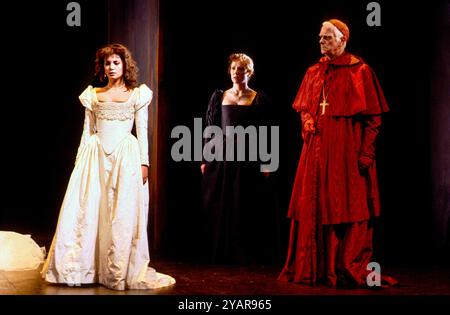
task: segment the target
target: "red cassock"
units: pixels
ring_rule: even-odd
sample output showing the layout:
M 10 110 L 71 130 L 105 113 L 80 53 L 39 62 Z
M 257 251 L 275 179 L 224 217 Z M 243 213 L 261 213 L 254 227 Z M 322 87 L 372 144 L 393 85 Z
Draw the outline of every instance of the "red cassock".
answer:
M 329 226 L 365 222 L 380 214 L 380 205 L 375 160 L 375 142 L 381 123 L 381 114 L 389 110 L 379 83 L 372 69 L 360 58 L 349 53 L 345 53 L 331 61 L 324 57 L 307 70 L 293 105 L 294 109 L 301 113 L 303 125 L 307 117 L 314 118 L 316 131 L 314 134 L 304 134 L 304 142 L 293 188 L 288 214 L 292 221 L 287 263 L 281 274 L 279 279 L 314 284 L 320 276 L 322 268 L 327 273 L 325 265 L 335 264 L 321 260 L 325 250 L 323 246 L 330 237 L 323 233 Z M 358 163 L 360 157 L 373 162 L 367 170 L 361 172 Z M 361 242 L 361 246 L 371 247 L 371 233 Z M 325 99 L 329 105 L 324 110 L 320 104 Z

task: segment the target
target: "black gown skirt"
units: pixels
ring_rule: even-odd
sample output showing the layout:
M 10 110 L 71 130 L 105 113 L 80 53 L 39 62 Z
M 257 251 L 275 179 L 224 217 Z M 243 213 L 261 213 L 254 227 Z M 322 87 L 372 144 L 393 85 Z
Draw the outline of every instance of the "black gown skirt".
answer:
M 236 152 L 243 139 L 234 137 L 234 162 L 224 158 L 227 154 L 226 143 L 231 137 L 223 136 L 224 161 L 207 161 L 202 183 L 202 192 L 206 221 L 206 238 L 209 242 L 209 254 L 210 262 L 218 264 L 236 264 L 240 265 L 257 264 L 272 265 L 280 261 L 279 230 L 279 216 L 276 199 L 270 176 L 266 178 L 260 170 L 261 161 L 249 161 L 249 136 L 245 140 L 245 161 L 238 161 Z M 216 107 L 215 117 L 207 116 L 207 125 L 213 124 L 215 119 L 225 135 L 227 126 L 241 126 L 245 128 L 252 125 L 258 131 L 259 126 L 268 124 L 263 96 L 259 94 L 250 106 L 234 105 L 221 105 L 222 91 L 216 91 L 210 103 L 209 110 L 212 106 Z M 215 100 L 216 104 L 210 104 Z

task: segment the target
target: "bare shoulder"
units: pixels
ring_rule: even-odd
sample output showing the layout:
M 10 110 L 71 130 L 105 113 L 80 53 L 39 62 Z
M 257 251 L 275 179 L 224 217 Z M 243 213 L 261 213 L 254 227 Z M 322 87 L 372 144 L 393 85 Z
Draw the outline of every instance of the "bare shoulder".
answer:
M 104 87 L 95 87 L 94 89 L 97 93 L 101 93 L 106 91 L 106 88 Z
M 94 90 L 96 94 L 102 94 L 107 92 L 107 89 L 104 87 L 95 87 Z

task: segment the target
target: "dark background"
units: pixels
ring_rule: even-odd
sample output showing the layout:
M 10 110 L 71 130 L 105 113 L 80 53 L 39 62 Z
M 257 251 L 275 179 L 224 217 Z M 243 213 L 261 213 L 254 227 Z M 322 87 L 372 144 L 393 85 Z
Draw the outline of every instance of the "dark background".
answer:
M 301 147 L 299 119 L 291 105 L 306 69 L 320 58 L 318 35 L 323 19 L 338 18 L 348 23 L 351 34 L 347 50 L 362 57 L 375 70 L 391 109 L 385 117 L 378 144 L 378 169 L 383 211 L 376 237 L 376 248 L 380 262 L 426 266 L 439 261 L 448 249 L 448 223 L 437 225 L 448 219 L 448 203 L 438 209 L 433 205 L 432 148 L 431 136 L 433 111 L 432 82 L 438 80 L 449 59 L 442 35 L 447 28 L 449 16 L 447 1 L 423 1 L 417 4 L 406 2 L 381 1 L 381 27 L 369 27 L 366 23 L 368 1 L 317 1 L 311 2 L 287 1 L 179 1 L 161 0 L 160 5 L 160 66 L 159 91 L 166 115 L 164 123 L 169 131 L 164 136 L 167 142 L 167 177 L 161 190 L 166 201 L 164 229 L 160 230 L 161 244 L 157 254 L 185 261 L 198 260 L 202 251 L 203 240 L 198 227 L 202 217 L 200 202 L 200 162 L 172 162 L 169 149 L 175 140 L 170 138 L 170 130 L 177 125 L 193 126 L 194 117 L 204 117 L 209 97 L 216 88 L 227 88 L 231 85 L 226 71 L 228 54 L 241 51 L 251 56 L 255 63 L 255 75 L 249 83 L 252 88 L 263 91 L 274 101 L 281 132 L 280 168 L 273 178 L 279 198 L 281 217 L 285 217 Z M 69 1 L 30 3 L 26 5 L 10 2 L 4 8 L 5 15 L 12 18 L 1 22 L 4 77 L 2 143 L 3 180 L 0 230 L 11 230 L 23 233 L 52 235 L 78 147 L 84 114 L 77 98 L 92 78 L 95 50 L 108 42 L 108 1 L 78 1 L 82 8 L 82 27 L 73 29 L 66 25 L 66 6 Z M 288 219 L 283 222 L 283 241 L 286 246 L 288 235 Z M 449 105 L 445 93 L 436 101 Z M 448 202 L 448 185 L 444 186 L 442 196 Z M 446 139 L 439 132 L 433 139 Z M 436 174 L 443 173 L 438 165 Z
M 82 23 L 80 28 L 69 28 L 66 23 L 66 5 L 71 1 L 24 1 L 11 1 L 3 3 L 2 10 L 4 18 L 1 22 L 2 52 L 2 61 L 4 77 L 4 91 L 2 99 L 3 121 L 1 125 L 2 139 L 2 202 L 0 211 L 0 229 L 15 231 L 28 234 L 47 233 L 52 234 L 56 226 L 56 222 L 67 184 L 75 161 L 75 157 L 81 136 L 84 112 L 78 100 L 78 96 L 91 81 L 94 73 L 94 63 L 96 49 L 107 42 L 107 11 L 103 10 L 107 1 L 79 1 L 82 8 Z
M 430 153 L 430 77 L 435 43 L 437 7 L 431 3 L 418 5 L 380 1 L 382 9 L 382 27 L 368 27 L 366 23 L 366 2 L 318 1 L 300 4 L 284 1 L 271 2 L 245 1 L 233 6 L 225 1 L 215 1 L 214 4 L 186 3 L 178 5 L 176 14 L 170 4 L 162 3 L 161 21 L 166 34 L 163 57 L 165 69 L 161 87 L 167 91 L 172 111 L 168 120 L 171 127 L 180 124 L 193 124 L 193 117 L 202 117 L 211 94 L 215 88 L 227 88 L 231 85 L 226 71 L 228 55 L 233 52 L 244 52 L 253 57 L 255 64 L 255 75 L 250 83 L 253 88 L 264 91 L 272 98 L 279 114 L 281 137 L 280 169 L 275 176 L 283 215 L 286 213 L 301 146 L 299 116 L 290 108 L 305 70 L 319 59 L 318 34 L 323 20 L 336 17 L 348 22 L 351 32 L 348 50 L 363 57 L 376 72 L 392 111 L 386 115 L 378 146 L 378 164 L 383 213 L 379 226 L 376 242 L 381 259 L 412 264 L 428 263 L 433 258 L 432 231 Z M 200 180 L 199 163 L 170 163 L 168 178 L 177 178 L 168 186 L 168 196 L 178 196 L 168 200 L 173 232 L 167 234 L 173 241 L 166 247 L 186 251 L 186 255 L 192 251 L 190 235 L 195 234 L 195 222 L 201 219 L 198 190 L 192 190 Z M 185 246 L 177 247 L 178 235 L 184 235 Z M 285 244 L 288 236 L 287 219 L 284 226 Z M 185 203 L 197 206 L 186 210 Z

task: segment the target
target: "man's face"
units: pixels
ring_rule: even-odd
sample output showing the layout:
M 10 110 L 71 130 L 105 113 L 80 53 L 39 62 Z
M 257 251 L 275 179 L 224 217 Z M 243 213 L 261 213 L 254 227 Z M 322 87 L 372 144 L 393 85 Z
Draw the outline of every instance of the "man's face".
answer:
M 324 25 L 321 29 L 319 36 L 320 38 L 319 42 L 321 50 L 321 53 L 325 55 L 330 58 L 333 58 L 338 56 L 341 50 L 343 43 L 342 41 L 337 39 L 334 30 L 332 26 L 328 25 Z

